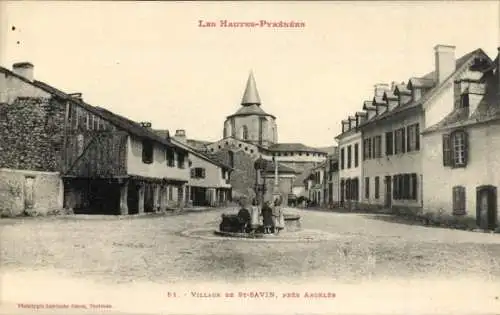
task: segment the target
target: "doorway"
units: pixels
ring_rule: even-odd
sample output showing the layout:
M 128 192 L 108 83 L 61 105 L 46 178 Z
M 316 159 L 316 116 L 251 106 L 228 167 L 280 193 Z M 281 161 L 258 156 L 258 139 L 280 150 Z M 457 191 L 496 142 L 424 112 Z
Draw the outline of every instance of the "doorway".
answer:
M 476 187 L 476 223 L 481 229 L 494 230 L 497 226 L 497 190 L 495 186 L 487 185 Z
M 391 176 L 385 176 L 385 207 L 390 208 L 392 205 L 392 183 Z

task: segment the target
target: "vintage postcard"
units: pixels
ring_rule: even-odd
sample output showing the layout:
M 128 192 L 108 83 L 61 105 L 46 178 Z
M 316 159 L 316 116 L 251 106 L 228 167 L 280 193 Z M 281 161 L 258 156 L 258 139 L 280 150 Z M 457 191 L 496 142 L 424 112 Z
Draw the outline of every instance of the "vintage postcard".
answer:
M 143 1 L 0 1 L 0 314 L 500 314 L 500 1 L 319 1 L 315 2 Z

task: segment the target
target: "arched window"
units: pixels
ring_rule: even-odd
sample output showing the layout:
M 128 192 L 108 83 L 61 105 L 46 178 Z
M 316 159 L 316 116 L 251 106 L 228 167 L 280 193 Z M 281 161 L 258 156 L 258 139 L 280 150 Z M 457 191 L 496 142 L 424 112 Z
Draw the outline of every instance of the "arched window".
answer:
M 248 129 L 246 125 L 245 124 L 242 128 L 242 139 L 244 140 L 248 140 Z

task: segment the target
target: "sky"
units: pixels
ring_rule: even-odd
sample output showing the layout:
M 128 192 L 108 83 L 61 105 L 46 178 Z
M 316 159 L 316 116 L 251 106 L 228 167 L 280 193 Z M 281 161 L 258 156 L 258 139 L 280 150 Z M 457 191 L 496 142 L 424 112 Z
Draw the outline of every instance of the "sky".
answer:
M 225 118 L 239 109 L 249 71 L 253 70 L 263 109 L 277 117 L 279 142 L 298 142 L 315 147 L 336 145 L 334 138 L 341 130 L 341 120 L 361 109 L 363 101 L 373 98 L 373 84 L 407 81 L 410 77 L 424 75 L 434 69 L 434 45 L 439 44 L 456 45 L 456 58 L 480 47 L 493 59 L 500 43 L 500 1 L 364 2 L 171 2 L 88 2 L 0 1 L 0 64 L 10 69 L 14 62 L 28 61 L 34 64 L 35 79 L 48 83 L 66 92 L 81 92 L 88 103 L 103 107 L 134 120 L 151 122 L 153 128 L 175 130 L 185 128 L 188 138 L 215 141 L 221 138 Z M 218 20 L 239 21 L 295 21 L 305 23 L 305 27 L 292 29 L 280 28 L 220 28 Z M 199 21 L 217 21 L 217 27 L 199 27 Z

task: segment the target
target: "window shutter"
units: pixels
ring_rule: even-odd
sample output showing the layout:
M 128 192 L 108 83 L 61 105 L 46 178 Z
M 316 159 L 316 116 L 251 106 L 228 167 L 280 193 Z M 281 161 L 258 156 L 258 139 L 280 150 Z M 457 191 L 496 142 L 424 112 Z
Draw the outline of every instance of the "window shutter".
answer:
M 402 141 L 401 153 L 405 153 L 406 152 L 406 148 L 405 144 L 406 142 L 405 133 L 406 129 L 404 128 L 402 128 L 401 131 L 401 139 L 402 137 L 401 141 Z
M 398 196 L 398 176 L 396 175 L 394 176 L 393 177 L 393 199 L 396 200 L 397 200 Z
M 410 192 L 412 193 L 411 198 L 413 200 L 417 200 L 418 189 L 417 182 L 417 174 L 413 173 L 412 175 L 411 173 L 412 189 L 414 191 Z
M 387 132 L 386 135 L 386 155 L 389 156 L 393 154 L 393 132 Z
M 195 168 L 191 168 L 190 171 L 190 177 L 193 178 L 195 177 Z
M 416 141 L 415 146 L 415 150 L 417 150 L 417 152 L 420 148 L 420 135 L 419 124 L 416 124 L 415 127 Z
M 410 137 L 411 135 L 411 131 L 413 128 L 413 126 L 409 126 L 408 128 L 407 126 L 406 141 L 406 151 L 409 152 L 411 151 L 411 141 Z
M 403 175 L 404 181 L 403 179 L 404 190 L 403 199 L 410 199 L 410 181 L 411 179 L 410 174 L 405 174 Z
M 451 157 L 452 159 L 451 152 L 451 146 L 450 139 L 451 139 L 449 134 L 443 134 L 442 138 L 443 152 L 443 165 L 446 166 L 451 166 L 452 164 Z
M 453 214 L 456 215 L 461 215 L 465 214 L 466 206 L 466 196 L 465 187 L 461 186 L 455 186 L 452 191 L 453 193 Z
M 461 186 L 460 189 L 460 209 L 462 214 L 465 214 L 466 206 L 466 194 L 465 187 Z
M 452 202 L 453 206 L 453 211 L 455 215 L 458 210 L 459 200 L 459 187 L 457 186 L 455 187 L 453 187 L 452 193 L 453 197 L 451 198 L 453 198 Z
M 205 178 L 206 173 L 205 175 L 205 170 L 203 167 L 201 170 L 201 174 L 202 176 L 200 177 Z

